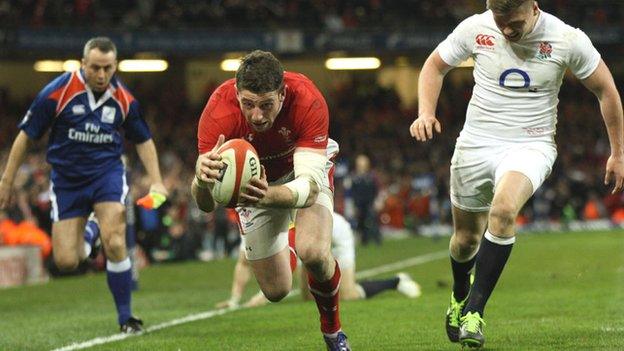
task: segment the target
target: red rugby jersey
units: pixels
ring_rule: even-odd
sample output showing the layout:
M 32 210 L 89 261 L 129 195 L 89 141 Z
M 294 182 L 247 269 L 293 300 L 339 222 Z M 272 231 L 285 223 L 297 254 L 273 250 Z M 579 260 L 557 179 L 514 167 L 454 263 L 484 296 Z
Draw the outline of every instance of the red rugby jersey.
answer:
M 261 163 L 265 168 L 268 182 L 272 182 L 287 174 L 293 170 L 293 154 L 296 147 L 303 147 L 323 149 L 327 148 L 329 121 L 329 114 L 326 101 L 313 82 L 302 74 L 291 72 L 284 72 L 285 90 L 285 99 L 281 110 L 270 129 L 264 132 L 256 132 L 249 126 L 242 113 L 236 96 L 235 79 L 227 80 L 215 90 L 208 101 L 202 113 L 198 127 L 198 149 L 201 154 L 212 150 L 217 141 L 220 134 L 224 135 L 226 140 L 237 138 L 243 138 L 251 143 L 258 152 Z

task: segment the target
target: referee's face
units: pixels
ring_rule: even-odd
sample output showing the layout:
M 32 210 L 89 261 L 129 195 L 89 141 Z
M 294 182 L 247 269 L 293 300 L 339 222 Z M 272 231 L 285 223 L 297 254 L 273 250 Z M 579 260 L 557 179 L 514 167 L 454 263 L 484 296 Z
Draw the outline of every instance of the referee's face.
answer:
M 115 73 L 117 64 L 115 52 L 111 51 L 105 53 L 97 48 L 93 48 L 82 60 L 82 68 L 84 72 L 86 82 L 90 89 L 97 92 L 102 92 L 106 90 L 114 73 Z

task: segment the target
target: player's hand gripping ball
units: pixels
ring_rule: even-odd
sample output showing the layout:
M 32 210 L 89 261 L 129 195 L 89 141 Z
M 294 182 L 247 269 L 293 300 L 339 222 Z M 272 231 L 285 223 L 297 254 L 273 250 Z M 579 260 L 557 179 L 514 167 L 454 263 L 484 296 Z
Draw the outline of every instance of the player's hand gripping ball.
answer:
M 260 178 L 261 167 L 258 155 L 255 149 L 250 143 L 243 139 L 231 139 L 223 144 L 217 151 L 221 155 L 224 166 L 219 175 L 212 190 L 212 195 L 215 201 L 223 206 L 232 208 L 236 206 L 241 192 L 252 177 Z

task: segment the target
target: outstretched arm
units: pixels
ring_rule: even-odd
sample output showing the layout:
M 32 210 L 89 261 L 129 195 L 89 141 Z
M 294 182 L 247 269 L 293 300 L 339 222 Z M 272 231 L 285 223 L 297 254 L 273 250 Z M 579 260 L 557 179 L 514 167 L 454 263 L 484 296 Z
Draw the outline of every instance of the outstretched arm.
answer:
M 426 141 L 433 138 L 433 130 L 439 133 L 441 132 L 441 125 L 435 116 L 436 109 L 443 82 L 444 76 L 453 68 L 443 61 L 437 50 L 434 50 L 424 64 L 420 73 L 418 83 L 418 117 L 412 124 L 410 128 L 411 135 L 419 141 Z
M 18 169 L 23 162 L 30 142 L 30 139 L 24 131 L 20 131 L 13 144 L 10 152 L 5 170 L 0 179 L 0 210 L 8 207 L 12 189 L 16 174 Z
M 605 186 L 614 181 L 614 186 L 612 193 L 622 191 L 624 187 L 624 133 L 623 112 L 621 100 L 612 76 L 606 64 L 601 60 L 595 71 L 587 78 L 581 81 L 585 86 L 596 95 L 599 101 L 601 111 L 607 131 L 611 149 L 611 153 L 606 165 Z

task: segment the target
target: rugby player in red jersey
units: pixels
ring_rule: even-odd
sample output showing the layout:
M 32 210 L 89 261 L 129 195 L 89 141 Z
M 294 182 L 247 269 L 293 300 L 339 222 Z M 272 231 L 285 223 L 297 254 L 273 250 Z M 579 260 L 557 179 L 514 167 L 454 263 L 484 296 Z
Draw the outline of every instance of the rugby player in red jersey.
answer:
M 235 78 L 224 82 L 211 96 L 201 116 L 198 128 L 198 143 L 199 155 L 196 165 L 196 175 L 192 185 L 192 194 L 199 208 L 207 212 L 213 211 L 215 204 L 210 191 L 223 165 L 215 150 L 228 139 L 243 138 L 251 143 L 257 151 L 263 166 L 260 178 L 253 178 L 239 198 L 237 210 L 245 252 L 261 290 L 270 301 L 279 302 L 290 292 L 292 284 L 291 254 L 288 245 L 289 222 L 294 221 L 298 233 L 296 252 L 309 272 L 308 281 L 320 314 L 321 328 L 328 350 L 350 350 L 347 338 L 341 328 L 338 304 L 340 269 L 330 250 L 332 226 L 333 198 L 333 156 L 338 152 L 337 147 L 328 148 L 329 111 L 324 98 L 311 80 L 301 74 L 284 71 L 282 65 L 271 53 L 257 50 L 243 57 Z

